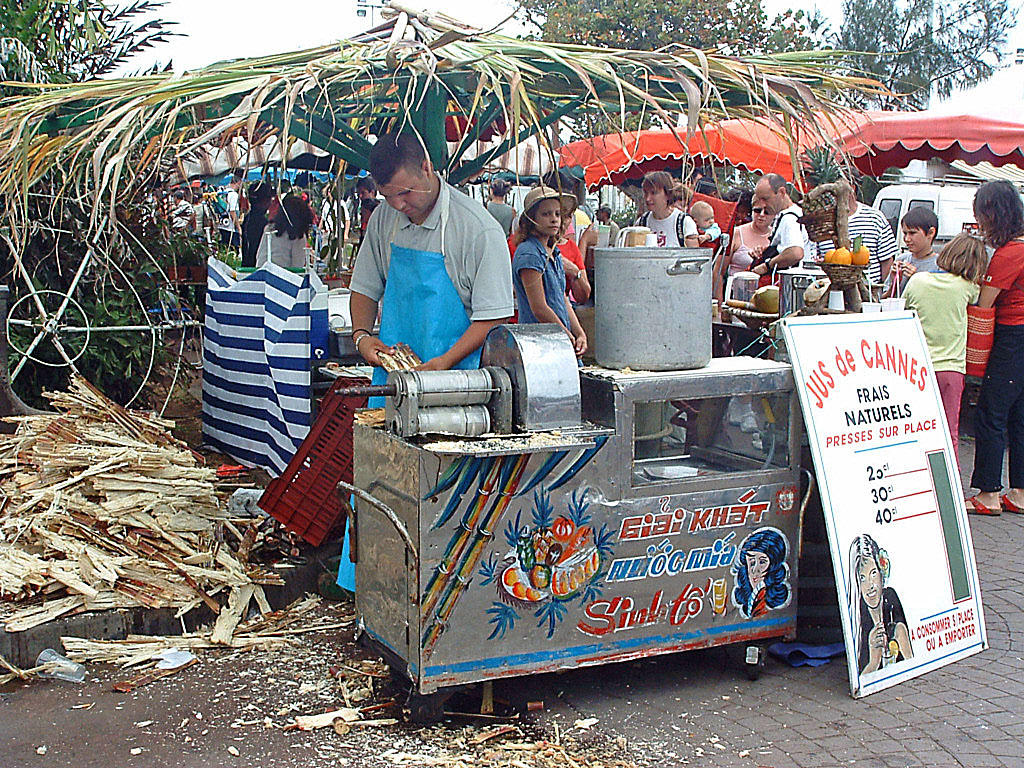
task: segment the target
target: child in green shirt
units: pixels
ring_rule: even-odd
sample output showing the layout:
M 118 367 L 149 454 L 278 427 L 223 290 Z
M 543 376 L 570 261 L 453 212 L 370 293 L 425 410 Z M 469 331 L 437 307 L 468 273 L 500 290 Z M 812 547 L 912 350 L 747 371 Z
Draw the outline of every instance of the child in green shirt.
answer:
M 967 331 L 967 306 L 976 302 L 979 295 L 979 284 L 986 271 L 988 258 L 983 241 L 968 234 L 959 234 L 944 247 L 937 258 L 937 264 L 941 271 L 936 273 L 919 271 L 912 275 L 903 294 L 907 308 L 916 310 L 920 319 L 933 365 L 953 445 L 959 462 L 959 409 L 964 386 Z

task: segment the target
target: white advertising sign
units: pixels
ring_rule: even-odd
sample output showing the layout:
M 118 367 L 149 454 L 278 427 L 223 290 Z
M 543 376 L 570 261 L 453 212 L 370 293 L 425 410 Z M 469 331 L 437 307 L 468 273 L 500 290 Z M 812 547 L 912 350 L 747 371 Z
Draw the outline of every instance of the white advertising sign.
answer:
M 979 652 L 987 646 L 979 583 L 960 479 L 940 397 L 920 323 L 913 311 L 862 315 L 839 315 L 797 318 L 784 321 L 784 330 L 817 474 L 838 589 L 852 693 L 855 697 L 865 696 Z

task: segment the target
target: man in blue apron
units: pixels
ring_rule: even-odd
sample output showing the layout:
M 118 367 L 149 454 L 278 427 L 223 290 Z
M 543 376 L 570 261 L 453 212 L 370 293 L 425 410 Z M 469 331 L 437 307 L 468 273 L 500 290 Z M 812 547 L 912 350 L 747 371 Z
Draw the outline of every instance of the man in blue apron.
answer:
M 421 360 L 423 371 L 479 366 L 480 348 L 489 330 L 514 314 L 511 269 L 507 245 L 500 226 L 481 203 L 474 201 L 438 177 L 418 138 L 412 132 L 381 136 L 370 153 L 370 171 L 388 205 L 378 206 L 371 217 L 353 269 L 350 302 L 355 346 L 368 363 L 379 367 L 378 353 L 400 342 L 408 344 Z M 381 319 L 379 337 L 372 334 L 379 307 Z M 384 383 L 383 370 L 376 367 L 373 383 Z

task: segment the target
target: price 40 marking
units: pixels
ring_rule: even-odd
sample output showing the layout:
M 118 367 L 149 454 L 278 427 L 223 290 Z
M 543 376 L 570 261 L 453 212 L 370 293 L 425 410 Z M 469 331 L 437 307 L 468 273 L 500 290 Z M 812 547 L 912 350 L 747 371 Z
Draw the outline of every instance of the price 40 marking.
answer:
M 877 510 L 875 522 L 880 525 L 891 523 L 895 518 L 897 511 L 895 507 L 885 507 Z

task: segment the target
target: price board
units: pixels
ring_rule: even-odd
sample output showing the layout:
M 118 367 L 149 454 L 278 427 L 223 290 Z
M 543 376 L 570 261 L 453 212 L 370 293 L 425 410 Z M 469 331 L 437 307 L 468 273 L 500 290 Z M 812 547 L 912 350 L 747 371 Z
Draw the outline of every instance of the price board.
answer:
M 836 315 L 787 319 L 783 325 L 820 488 L 840 603 L 852 695 L 864 696 L 962 659 L 987 647 L 979 581 L 958 467 L 922 329 L 915 313 L 909 311 L 859 315 Z

